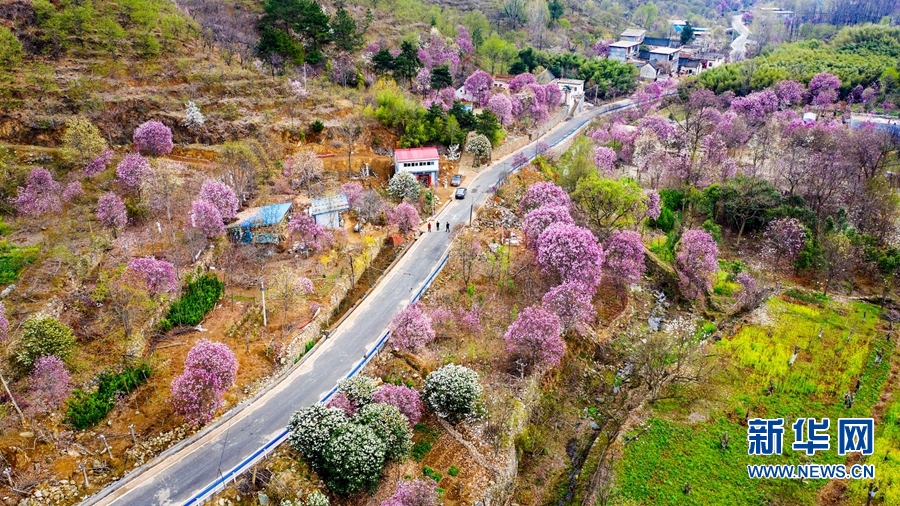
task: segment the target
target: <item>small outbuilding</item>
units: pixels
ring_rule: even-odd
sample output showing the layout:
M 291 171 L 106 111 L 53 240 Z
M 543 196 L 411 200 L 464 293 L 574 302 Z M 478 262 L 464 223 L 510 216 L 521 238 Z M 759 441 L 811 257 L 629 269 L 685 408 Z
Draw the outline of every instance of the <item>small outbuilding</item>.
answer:
M 414 148 L 398 149 L 394 151 L 395 165 L 395 174 L 401 172 L 408 172 L 413 174 L 423 186 L 430 187 L 434 186 L 438 183 L 439 163 L 439 155 L 436 147 L 423 147 L 421 148 Z
M 341 212 L 349 210 L 350 206 L 346 195 L 342 193 L 323 198 L 313 199 L 307 214 L 313 217 L 316 223 L 324 227 L 333 229 L 341 227 Z
M 283 239 L 286 223 L 286 218 L 292 207 L 292 202 L 287 202 L 265 206 L 250 208 L 239 213 L 235 221 L 226 227 L 231 240 L 245 244 L 277 244 Z

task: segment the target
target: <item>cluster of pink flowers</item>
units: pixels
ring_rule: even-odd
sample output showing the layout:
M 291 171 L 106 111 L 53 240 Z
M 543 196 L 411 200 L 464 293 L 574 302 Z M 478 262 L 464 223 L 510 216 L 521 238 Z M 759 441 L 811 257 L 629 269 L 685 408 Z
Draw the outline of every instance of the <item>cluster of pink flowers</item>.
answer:
M 401 234 L 407 234 L 416 228 L 420 222 L 420 218 L 416 209 L 409 204 L 402 203 L 391 209 L 386 212 L 388 224 L 396 226 Z
M 107 228 L 114 230 L 118 230 L 122 229 L 126 226 L 128 221 L 126 208 L 124 203 L 115 193 L 107 193 L 99 198 L 97 210 L 96 214 L 101 223 Z
M 604 267 L 611 276 L 619 282 L 626 284 L 637 283 L 645 271 L 644 252 L 644 246 L 640 234 L 634 231 L 618 230 L 610 235 L 604 243 L 606 255 Z
M 133 193 L 140 193 L 141 185 L 146 175 L 151 169 L 150 165 L 147 159 L 140 155 L 135 153 L 130 153 L 120 162 L 116 169 L 117 182 L 122 185 L 126 192 Z
M 172 395 L 171 399 L 177 413 L 181 414 L 191 425 L 199 425 L 209 422 L 221 405 L 224 394 L 234 384 L 238 366 L 235 356 L 226 344 L 214 342 L 202 339 L 190 351 L 186 359 L 184 373 L 173 380 L 171 385 Z
M 319 251 L 330 247 L 333 243 L 333 236 L 322 226 L 316 223 L 314 218 L 305 213 L 294 213 L 288 223 L 287 228 L 288 232 L 298 237 L 302 248 L 308 249 L 314 251 Z
M 559 317 L 564 332 L 575 330 L 582 334 L 586 326 L 593 322 L 596 312 L 592 302 L 595 288 L 579 281 L 571 281 L 556 286 L 550 289 L 542 298 L 542 306 L 549 311 Z
M 519 204 L 520 213 L 525 214 L 533 210 L 543 206 L 563 206 L 567 208 L 570 204 L 570 196 L 560 187 L 551 182 L 539 182 L 529 186 L 525 194 Z
M 523 220 L 523 224 L 522 229 L 525 236 L 526 245 L 532 249 L 536 248 L 537 239 L 548 227 L 556 223 L 571 224 L 575 224 L 570 214 L 568 206 L 552 205 L 544 205 L 526 214 Z
M 213 204 L 218 210 L 222 219 L 226 221 L 230 221 L 234 219 L 237 213 L 239 206 L 239 202 L 233 189 L 224 183 L 216 180 L 209 179 L 204 182 L 200 191 L 199 198 L 207 201 Z
M 20 215 L 33 216 L 40 216 L 50 213 L 57 213 L 61 211 L 60 193 L 62 184 L 54 180 L 50 172 L 42 167 L 38 167 L 31 170 L 26 181 L 26 187 L 18 187 L 16 196 L 11 200 Z
M 420 421 L 422 414 L 422 403 L 420 395 L 418 391 L 412 388 L 390 384 L 382 384 L 375 392 L 373 396 L 373 402 L 378 403 L 385 403 L 397 407 L 409 421 L 410 426 L 413 426 Z
M 585 228 L 570 224 L 562 223 L 556 223 L 549 226 L 538 238 L 536 244 L 537 248 L 536 263 L 545 274 L 558 276 L 561 282 L 578 280 L 591 286 L 599 286 L 601 271 L 605 257 L 605 252 L 591 231 Z
M 504 336 L 508 350 L 526 361 L 530 365 L 541 367 L 558 365 L 565 352 L 566 347 L 561 335 L 562 328 L 560 319 L 557 315 L 538 306 L 531 306 L 524 309 L 506 331 Z
M 137 151 L 153 156 L 165 155 L 171 152 L 174 146 L 172 139 L 172 131 L 162 123 L 153 119 L 142 124 L 136 128 L 133 134 L 133 140 Z
M 114 153 L 112 149 L 105 148 L 93 161 L 84 168 L 85 176 L 91 177 L 104 171 L 110 163 Z
M 712 276 L 718 269 L 718 246 L 710 234 L 702 230 L 696 229 L 689 229 L 684 232 L 678 244 L 675 261 L 681 289 L 686 296 L 693 298 L 698 298 L 706 294 L 712 287 Z
M 174 291 L 177 287 L 177 280 L 176 271 L 174 265 L 168 261 L 156 259 L 152 257 L 144 257 L 140 258 L 135 258 L 130 260 L 127 267 L 129 271 L 143 282 L 150 294 L 155 294 Z
M 435 334 L 430 316 L 426 313 L 424 305 L 419 301 L 411 304 L 395 315 L 391 321 L 389 327 L 391 331 L 390 340 L 391 345 L 395 350 L 408 351 L 415 351 L 435 340 Z
M 69 395 L 71 391 L 71 376 L 67 370 L 63 361 L 55 356 L 49 355 L 38 358 L 34 363 L 34 367 L 29 376 L 29 391 L 28 396 L 29 410 L 36 414 L 44 414 L 57 408 Z
M 389 498 L 382 502 L 380 506 L 436 506 L 440 503 L 436 487 L 436 483 L 430 479 L 418 479 L 414 480 L 401 482 L 398 486 L 397 491 Z
M 209 240 L 224 235 L 226 231 L 224 226 L 222 217 L 217 207 L 206 199 L 197 199 L 192 202 L 192 208 L 190 214 L 192 228 L 200 229 Z
M 459 49 L 447 44 L 443 37 L 437 35 L 433 35 L 428 42 L 418 50 L 418 57 L 425 68 L 430 70 L 438 66 L 447 65 L 453 72 L 457 69 L 460 59 L 460 53 Z

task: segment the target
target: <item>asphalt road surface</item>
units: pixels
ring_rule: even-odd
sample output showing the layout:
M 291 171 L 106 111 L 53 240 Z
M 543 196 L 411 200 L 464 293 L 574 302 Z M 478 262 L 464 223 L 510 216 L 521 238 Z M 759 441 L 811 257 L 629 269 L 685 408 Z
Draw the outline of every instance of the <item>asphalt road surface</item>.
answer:
M 230 419 L 202 433 L 183 447 L 165 454 L 86 500 L 84 504 L 124 505 L 168 505 L 192 503 L 227 473 L 269 444 L 283 432 L 292 413 L 298 409 L 318 402 L 334 388 L 338 381 L 347 376 L 376 345 L 384 334 L 391 318 L 409 303 L 446 256 L 452 234 L 444 231 L 445 224 L 468 224 L 470 214 L 486 200 L 494 184 L 513 168 L 510 156 L 485 169 L 467 183 L 468 193 L 465 199 L 451 201 L 434 219 L 441 224 L 441 232 L 426 232 L 419 237 L 396 265 L 384 275 L 370 294 L 300 366 L 251 404 L 236 408 Z M 562 141 L 593 118 L 614 108 L 630 105 L 629 100 L 599 108 L 594 108 L 563 122 L 540 139 L 552 146 Z M 531 157 L 534 148 L 529 146 L 521 150 Z
M 732 61 L 737 61 L 745 55 L 746 51 L 746 46 L 748 41 L 748 37 L 751 33 L 748 27 L 742 22 L 742 14 L 737 14 L 732 17 L 731 22 L 732 27 L 738 32 L 739 36 L 734 40 L 730 46 L 732 50 L 731 57 Z

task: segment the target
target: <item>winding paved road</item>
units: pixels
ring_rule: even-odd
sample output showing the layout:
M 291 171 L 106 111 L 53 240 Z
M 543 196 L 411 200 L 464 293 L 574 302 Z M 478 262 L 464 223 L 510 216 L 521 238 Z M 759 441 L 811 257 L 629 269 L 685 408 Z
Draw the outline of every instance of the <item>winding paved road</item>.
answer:
M 730 46 L 732 50 L 731 55 L 731 60 L 736 61 L 744 57 L 746 50 L 746 46 L 748 42 L 748 38 L 751 33 L 748 27 L 742 22 L 742 14 L 737 14 L 732 17 L 731 22 L 732 27 L 739 33 L 739 36 L 734 40 Z
M 212 495 L 233 477 L 246 469 L 284 439 L 286 425 L 293 411 L 319 401 L 330 395 L 338 381 L 360 369 L 366 356 L 383 343 L 391 317 L 413 300 L 440 269 L 447 258 L 451 234 L 444 232 L 430 232 L 419 237 L 396 265 L 387 272 L 372 291 L 310 356 L 264 394 L 224 415 L 223 420 L 163 454 L 86 500 L 84 505 L 156 505 L 199 504 Z M 467 223 L 472 209 L 477 209 L 487 198 L 493 185 L 513 169 L 511 155 L 480 172 L 468 185 L 467 199 L 451 202 L 434 218 L 441 223 Z M 596 116 L 632 105 L 630 100 L 622 101 L 591 109 L 559 125 L 541 139 L 553 146 L 563 141 Z M 533 144 L 521 150 L 529 156 L 533 154 Z

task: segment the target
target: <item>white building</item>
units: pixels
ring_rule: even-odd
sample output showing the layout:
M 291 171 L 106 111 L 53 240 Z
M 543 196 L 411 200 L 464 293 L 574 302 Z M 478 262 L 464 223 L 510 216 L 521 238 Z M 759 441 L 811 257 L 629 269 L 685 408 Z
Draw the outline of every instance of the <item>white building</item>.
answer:
M 424 186 L 428 187 L 437 185 L 439 169 L 439 155 L 436 147 L 423 147 L 421 148 L 414 148 L 398 149 L 394 151 L 395 165 L 395 174 L 401 172 L 411 172 Z
M 584 81 L 575 79 L 555 79 L 550 83 L 555 83 L 562 92 L 561 101 L 560 103 L 570 107 L 574 104 L 577 99 L 583 97 L 584 91 Z
M 617 60 L 624 63 L 627 60 L 636 56 L 639 51 L 640 42 L 634 41 L 625 41 L 621 40 L 610 44 L 610 49 L 609 58 L 612 59 Z
M 308 211 L 309 215 L 313 217 L 316 223 L 326 228 L 341 228 L 341 213 L 350 209 L 347 197 L 344 193 L 336 195 L 317 199 L 313 199 L 310 207 Z
M 671 74 L 676 75 L 678 72 L 679 54 L 682 48 L 654 47 L 649 50 L 649 62 L 668 62 L 669 67 Z
M 629 28 L 620 34 L 620 41 L 635 42 L 639 44 L 643 43 L 646 34 L 646 30 L 642 29 L 634 28 Z

